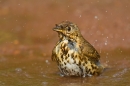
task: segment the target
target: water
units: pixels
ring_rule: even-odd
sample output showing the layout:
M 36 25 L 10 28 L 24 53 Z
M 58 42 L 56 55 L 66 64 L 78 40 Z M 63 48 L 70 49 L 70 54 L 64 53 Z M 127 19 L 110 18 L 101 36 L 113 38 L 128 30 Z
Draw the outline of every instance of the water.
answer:
M 33 58 L 30 57 L 30 55 L 24 56 L 24 57 L 20 55 L 15 55 L 1 56 L 0 59 L 0 86 L 87 86 L 108 86 L 112 85 L 113 86 L 129 86 L 130 84 L 130 68 L 129 64 L 130 62 L 130 58 L 128 58 L 129 54 L 128 52 L 122 51 L 126 54 L 122 55 L 123 54 L 117 54 L 119 53 L 115 51 L 111 51 L 106 53 L 101 53 L 102 58 L 101 59 L 102 63 L 105 63 L 108 59 L 109 61 L 107 64 L 107 68 L 100 76 L 84 77 L 86 78 L 78 77 L 64 77 L 60 76 L 60 74 L 55 62 L 52 62 L 50 56 L 44 57 L 45 56 L 38 57 L 40 56 L 35 54 Z M 104 58 L 107 54 L 108 58 Z M 109 52 L 109 56 L 108 54 Z M 127 58 L 124 58 L 125 57 Z

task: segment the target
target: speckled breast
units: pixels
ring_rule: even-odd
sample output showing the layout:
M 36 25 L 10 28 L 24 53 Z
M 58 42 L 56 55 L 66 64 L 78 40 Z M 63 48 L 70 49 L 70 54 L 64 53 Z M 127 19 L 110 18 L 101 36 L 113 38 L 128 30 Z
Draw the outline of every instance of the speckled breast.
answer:
M 76 43 L 77 42 L 73 42 L 69 40 L 62 40 L 64 41 L 60 41 L 55 48 L 57 49 L 55 49 L 56 51 L 55 50 L 56 56 L 56 60 L 58 64 L 59 69 L 63 75 L 70 76 L 80 76 L 84 77 L 87 76 L 96 75 L 94 74 L 98 75 L 98 67 L 97 65 L 92 63 L 87 57 L 85 58 L 83 58 L 82 54 L 80 49 Z
M 56 49 L 56 53 L 57 57 L 58 66 L 62 74 L 69 76 L 73 75 L 76 76 L 81 76 L 82 74 L 81 68 L 79 64 L 78 54 L 79 52 L 77 48 L 76 47 L 75 43 L 71 42 L 73 41 L 67 40 L 65 40 L 61 42 L 57 45 Z

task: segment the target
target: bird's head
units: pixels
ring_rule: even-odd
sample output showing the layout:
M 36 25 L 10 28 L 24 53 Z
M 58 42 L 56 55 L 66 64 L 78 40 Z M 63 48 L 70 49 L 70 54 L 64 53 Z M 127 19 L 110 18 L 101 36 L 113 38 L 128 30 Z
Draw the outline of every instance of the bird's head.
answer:
M 79 36 L 81 35 L 79 29 L 77 25 L 71 22 L 67 21 L 64 21 L 58 24 L 56 24 L 56 26 L 52 29 L 57 32 L 58 32 L 58 33 L 62 38 L 63 36 L 66 37 L 70 38 L 75 39 Z

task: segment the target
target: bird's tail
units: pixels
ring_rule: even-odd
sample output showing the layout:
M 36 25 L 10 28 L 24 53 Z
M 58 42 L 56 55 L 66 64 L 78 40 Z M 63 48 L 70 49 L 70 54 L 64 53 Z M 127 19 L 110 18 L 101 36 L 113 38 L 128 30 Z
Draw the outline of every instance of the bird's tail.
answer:
M 107 64 L 101 64 L 103 65 L 99 65 L 98 71 L 101 73 L 104 71 L 109 68 Z

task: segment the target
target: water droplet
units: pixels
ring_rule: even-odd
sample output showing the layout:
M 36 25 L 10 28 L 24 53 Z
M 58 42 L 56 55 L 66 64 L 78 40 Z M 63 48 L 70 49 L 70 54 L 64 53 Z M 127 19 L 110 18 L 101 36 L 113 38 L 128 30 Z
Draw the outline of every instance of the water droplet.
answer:
M 99 17 L 95 16 L 94 18 L 97 19 Z
M 46 64 L 47 63 L 50 61 L 46 60 Z
M 46 60 L 44 61 L 48 64 L 50 64 L 48 60 Z
M 79 18 L 83 17 L 81 16 L 80 14 Z
M 105 45 L 107 45 L 107 42 L 105 42 Z
M 20 72 L 22 72 L 22 69 L 20 68 L 16 68 L 15 71 L 19 73 Z

